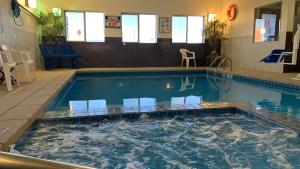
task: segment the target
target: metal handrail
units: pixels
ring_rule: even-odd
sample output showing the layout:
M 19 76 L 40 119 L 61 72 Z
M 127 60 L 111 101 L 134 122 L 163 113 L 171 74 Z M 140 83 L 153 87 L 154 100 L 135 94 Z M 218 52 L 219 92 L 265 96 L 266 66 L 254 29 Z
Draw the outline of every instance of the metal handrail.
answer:
M 91 169 L 93 168 L 76 165 L 59 162 L 57 162 L 49 160 L 45 160 L 33 157 L 32 157 L 21 155 L 11 154 L 13 153 L 0 152 L 0 168 L 11 169 L 42 169 L 40 168 L 47 169 Z
M 216 69 L 222 66 L 225 62 L 225 61 L 229 60 L 227 61 L 230 61 L 230 71 L 232 71 L 232 59 L 228 57 L 225 57 L 219 64 Z M 225 67 L 224 68 L 225 70 Z
M 210 58 L 218 55 L 216 51 L 212 51 L 207 57 L 207 59 L 211 59 Z
M 218 60 L 219 59 L 223 56 L 217 56 L 212 62 L 209 66 L 208 69 L 212 68 L 212 67 Z

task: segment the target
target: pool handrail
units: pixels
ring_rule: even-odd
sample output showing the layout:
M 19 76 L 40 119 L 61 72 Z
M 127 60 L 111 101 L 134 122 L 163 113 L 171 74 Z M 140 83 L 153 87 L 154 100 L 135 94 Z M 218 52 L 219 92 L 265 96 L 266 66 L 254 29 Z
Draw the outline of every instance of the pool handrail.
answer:
M 215 58 L 211 63 L 208 68 L 208 70 L 212 68 L 218 60 L 222 58 L 222 56 L 219 56 L 215 57 Z
M 230 71 L 232 71 L 232 59 L 230 57 L 226 57 L 222 59 L 222 60 L 218 65 L 216 69 L 222 66 L 223 66 L 224 70 L 225 68 L 224 62 L 225 63 L 227 61 L 229 61 L 230 65 Z
M 0 164 L 1 168 L 10 169 L 39 169 L 43 168 L 48 169 L 91 169 L 93 168 L 76 165 L 59 162 L 32 157 L 21 155 L 14 154 L 0 151 Z

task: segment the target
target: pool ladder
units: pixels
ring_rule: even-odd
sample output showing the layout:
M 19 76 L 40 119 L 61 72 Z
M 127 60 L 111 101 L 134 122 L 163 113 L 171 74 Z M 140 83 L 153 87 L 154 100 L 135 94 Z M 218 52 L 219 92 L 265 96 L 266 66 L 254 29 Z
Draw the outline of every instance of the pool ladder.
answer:
M 214 65 L 217 65 L 216 64 L 221 58 L 222 60 L 220 61 L 219 63 L 216 67 L 215 70 L 216 70 L 221 67 L 223 67 L 224 70 L 226 65 L 226 64 L 224 63 L 229 62 L 230 66 L 230 71 L 232 71 L 232 59 L 229 57 L 224 57 L 223 60 L 222 58 L 222 56 L 218 56 L 212 61 L 213 62 L 209 65 L 208 70 L 211 70 L 212 69 Z

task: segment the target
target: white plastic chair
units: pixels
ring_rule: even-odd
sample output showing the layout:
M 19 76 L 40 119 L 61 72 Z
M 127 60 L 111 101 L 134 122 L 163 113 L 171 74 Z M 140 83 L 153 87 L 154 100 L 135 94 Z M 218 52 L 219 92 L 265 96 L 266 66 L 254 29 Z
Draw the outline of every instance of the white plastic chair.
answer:
M 19 51 L 12 48 L 10 49 L 13 54 L 18 54 L 16 55 L 19 56 L 19 63 L 23 65 L 24 67 L 25 76 L 26 76 L 28 82 L 31 82 L 32 80 L 31 74 L 30 71 L 30 65 L 34 64 L 34 60 L 31 57 L 30 52 L 26 51 Z M 33 75 L 34 77 L 32 78 L 35 78 L 35 72 L 33 69 Z M 16 56 L 14 55 L 12 56 L 15 56 L 16 59 Z
M 4 68 L 3 69 L 3 70 L 8 91 L 12 91 L 13 90 L 12 85 L 12 77 L 14 77 L 16 81 L 17 84 L 20 85 L 19 78 L 19 73 L 18 69 L 17 64 L 13 59 L 10 51 L 8 51 L 8 47 L 5 45 L 1 45 L 0 58 L 0 67 Z M 12 69 L 17 73 L 13 76 L 12 72 L 11 71 Z
M 297 75 L 295 78 L 292 79 L 296 80 L 300 80 L 300 73 L 298 74 Z
M 187 49 L 180 49 L 180 52 L 182 56 L 182 60 L 181 65 L 182 67 L 185 60 L 186 64 L 187 69 L 189 66 L 190 60 L 193 60 L 194 61 L 194 65 L 196 68 L 196 57 L 195 52 L 188 51 Z M 192 57 L 189 57 L 188 54 L 192 54 Z

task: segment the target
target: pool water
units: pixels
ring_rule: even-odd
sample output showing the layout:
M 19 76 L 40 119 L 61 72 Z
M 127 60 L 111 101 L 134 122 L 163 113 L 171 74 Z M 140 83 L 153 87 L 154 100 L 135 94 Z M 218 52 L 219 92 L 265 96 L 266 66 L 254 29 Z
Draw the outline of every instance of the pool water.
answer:
M 176 116 L 170 119 L 154 119 L 148 118 L 144 113 L 139 120 L 128 120 L 97 122 L 84 122 L 48 123 L 42 121 L 34 125 L 16 145 L 15 150 L 22 154 L 47 159 L 99 168 L 147 168 L 151 169 L 168 168 L 176 168 L 180 169 L 191 168 L 208 168 L 212 169 L 241 168 L 257 168 L 261 169 L 274 168 L 300 168 L 300 139 L 294 131 L 273 125 L 268 122 L 252 118 L 244 114 L 235 114 L 228 113 L 217 116 L 215 115 L 208 115 L 204 117 L 194 116 Z
M 119 106 L 128 107 L 141 106 L 150 107 L 159 104 L 178 105 L 187 103 L 188 99 L 190 104 L 197 104 L 201 102 L 216 102 L 239 101 L 248 102 L 268 109 L 274 112 L 277 112 L 293 118 L 300 119 L 300 89 L 284 88 L 269 84 L 260 84 L 255 82 L 251 82 L 240 79 L 234 77 L 230 79 L 224 78 L 220 78 L 220 76 L 207 76 L 207 74 L 202 72 L 197 73 L 166 74 L 134 75 L 118 76 L 112 75 L 103 75 L 95 73 L 86 74 L 82 73 L 76 75 L 72 83 L 66 87 L 62 93 L 50 104 L 48 111 L 59 111 L 70 110 L 74 112 L 80 110 L 92 111 L 92 109 L 105 109 L 110 106 Z

